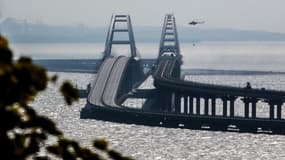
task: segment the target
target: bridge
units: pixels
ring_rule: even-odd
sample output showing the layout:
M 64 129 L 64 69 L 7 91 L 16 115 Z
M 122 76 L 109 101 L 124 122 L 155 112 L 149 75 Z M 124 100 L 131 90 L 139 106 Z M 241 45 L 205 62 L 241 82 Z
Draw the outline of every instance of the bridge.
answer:
M 248 87 L 243 88 L 218 85 L 213 85 L 189 81 L 185 81 L 181 78 L 181 66 L 183 62 L 183 58 L 180 51 L 177 29 L 174 15 L 167 14 L 164 20 L 159 48 L 158 56 L 152 72 L 144 72 L 136 46 L 130 16 L 128 15 L 113 15 L 111 19 L 106 41 L 103 60 L 96 78 L 93 83 L 87 99 L 87 105 L 81 110 L 81 118 L 93 118 L 110 121 L 154 126 L 173 127 L 229 131 L 273 133 L 285 134 L 285 121 L 282 116 L 282 105 L 285 100 L 285 92 L 262 89 L 255 89 Z M 112 50 L 113 45 L 126 45 L 130 47 L 131 54 L 128 56 L 112 56 Z M 143 107 L 130 108 L 122 104 L 127 98 L 146 98 Z M 269 110 L 268 117 L 257 117 L 257 104 L 260 100 L 269 104 Z M 149 75 L 153 76 L 155 89 L 139 89 L 137 88 Z M 238 99 L 242 100 L 244 105 L 244 115 L 241 116 L 236 113 L 236 106 L 235 101 Z M 218 116 L 216 108 L 218 98 L 222 103 L 222 114 Z M 117 32 L 126 34 L 127 39 L 113 39 Z M 126 28 L 117 28 L 123 24 Z

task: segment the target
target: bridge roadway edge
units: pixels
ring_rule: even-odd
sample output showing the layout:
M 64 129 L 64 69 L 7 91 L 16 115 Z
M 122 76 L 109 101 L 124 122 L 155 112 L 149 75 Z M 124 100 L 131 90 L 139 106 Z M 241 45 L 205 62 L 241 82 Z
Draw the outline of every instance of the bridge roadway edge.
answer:
M 109 76 L 103 92 L 101 100 L 103 105 L 106 106 L 111 105 L 109 106 L 117 107 L 121 107 L 116 103 L 117 97 L 121 96 L 119 95 L 118 94 L 119 87 L 123 82 L 122 83 L 122 78 L 125 73 L 126 69 L 128 66 L 129 62 L 129 58 L 127 57 L 120 56 L 116 64 L 114 64 L 114 70 L 113 68 Z M 123 86 L 124 88 L 126 87 L 124 86 Z M 122 75 L 117 75 L 120 74 Z M 123 62 L 120 62 L 121 61 Z M 124 66 L 121 66 L 122 65 Z
M 280 134 L 285 134 L 284 125 L 285 127 L 285 121 L 280 120 L 258 119 L 253 120 L 249 118 L 239 117 L 230 118 L 228 117 L 226 118 L 221 116 L 189 115 L 185 115 L 173 113 L 165 112 L 154 112 L 139 110 L 140 109 L 125 108 L 103 107 L 95 106 L 87 102 L 86 107 L 82 109 L 80 116 L 81 119 L 93 119 L 118 123 L 132 124 L 141 125 L 162 127 L 171 128 L 195 129 L 199 130 L 220 131 L 229 131 L 240 132 L 257 133 Z M 231 126 L 235 126 L 232 129 Z M 260 127 L 263 130 L 259 130 Z

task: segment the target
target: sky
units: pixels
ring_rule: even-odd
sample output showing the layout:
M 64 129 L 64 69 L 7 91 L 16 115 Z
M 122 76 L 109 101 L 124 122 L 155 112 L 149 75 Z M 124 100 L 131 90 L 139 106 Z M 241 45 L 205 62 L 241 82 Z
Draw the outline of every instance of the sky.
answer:
M 93 27 L 103 27 L 109 24 L 111 15 L 114 13 L 126 13 L 131 15 L 132 21 L 134 26 L 161 26 L 165 13 L 172 13 L 175 15 L 178 26 L 187 26 L 188 21 L 197 20 L 206 21 L 206 23 L 198 27 L 204 28 L 224 28 L 248 30 L 253 30 L 277 32 L 281 32 L 285 33 L 285 23 L 284 19 L 285 13 L 285 0 L 101 0 L 103 1 L 95 0 L 0 0 L 0 19 L 3 20 L 8 17 L 23 19 L 34 22 L 40 22 L 48 24 L 59 25 L 81 24 Z

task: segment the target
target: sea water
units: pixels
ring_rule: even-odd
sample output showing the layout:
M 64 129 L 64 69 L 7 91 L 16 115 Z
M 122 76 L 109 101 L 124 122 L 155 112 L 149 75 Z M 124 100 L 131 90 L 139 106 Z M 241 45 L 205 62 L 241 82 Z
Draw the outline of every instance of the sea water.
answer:
M 39 113 L 54 120 L 67 137 L 78 140 L 81 144 L 91 148 L 93 139 L 100 137 L 107 138 L 110 142 L 111 147 L 135 158 L 140 160 L 205 159 L 285 159 L 285 136 L 279 135 L 274 135 L 243 133 L 203 131 L 186 129 L 175 129 L 137 125 L 121 124 L 88 119 L 80 119 L 80 111 L 86 103 L 86 99 L 82 98 L 79 102 L 69 107 L 64 102 L 63 98 L 58 92 L 58 87 L 59 83 L 65 80 L 69 80 L 79 87 L 84 88 L 87 84 L 95 79 L 96 75 L 81 73 L 60 73 L 51 72 L 48 74 L 57 74 L 60 78 L 58 84 L 50 84 L 45 92 L 42 92 L 33 104 L 32 104 Z M 283 42 L 207 42 L 195 44 L 181 44 L 184 63 L 182 68 L 222 69 L 235 70 L 285 71 L 284 58 L 285 46 Z M 272 89 L 281 90 L 285 90 L 284 74 L 244 75 L 199 75 L 196 74 L 185 77 L 190 80 L 214 84 L 224 84 L 234 86 L 244 86 L 246 81 L 250 81 L 253 87 L 260 88 L 262 87 Z M 153 56 L 150 52 L 158 53 L 156 44 L 140 44 L 140 54 L 149 51 L 147 56 Z M 93 51 L 81 52 L 81 54 L 87 56 L 95 51 L 95 46 Z M 35 52 L 30 54 L 31 56 L 40 57 L 40 52 Z M 69 53 L 62 51 L 63 57 L 68 57 Z M 44 54 L 44 47 L 41 53 Z

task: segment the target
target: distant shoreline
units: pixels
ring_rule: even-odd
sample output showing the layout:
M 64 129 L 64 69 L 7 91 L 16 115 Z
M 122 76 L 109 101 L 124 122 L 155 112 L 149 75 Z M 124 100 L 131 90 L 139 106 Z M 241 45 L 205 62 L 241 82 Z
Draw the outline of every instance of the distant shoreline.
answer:
M 35 63 L 40 65 L 44 67 L 50 72 L 64 72 L 71 73 L 69 72 L 78 73 L 91 73 L 95 74 L 99 68 L 100 65 L 102 61 L 99 59 L 88 59 L 84 60 L 80 59 L 72 59 L 74 60 L 66 59 L 49 59 L 45 60 L 34 60 Z M 233 75 L 231 76 L 240 75 L 276 75 L 285 74 L 285 72 L 271 71 L 265 71 L 243 70 L 229 70 L 213 69 L 185 68 L 187 69 L 182 69 L 181 74 L 182 76 L 187 75 Z M 154 60 L 150 59 L 142 59 L 143 63 L 151 64 L 155 62 Z
M 234 75 L 232 76 L 239 75 L 272 75 L 276 75 L 285 74 L 285 72 L 269 71 L 263 71 L 245 70 L 228 70 L 210 69 L 182 69 L 182 74 L 189 75 Z
M 107 27 L 99 27 L 93 28 L 78 26 L 61 26 L 42 24 L 33 23 L 27 22 L 22 22 L 12 18 L 8 18 L 0 23 L 0 32 L 8 37 L 10 41 L 16 43 L 18 42 L 33 43 L 96 43 L 94 42 L 104 43 L 108 29 Z M 285 33 L 271 32 L 267 31 L 249 30 L 230 29 L 222 28 L 194 28 L 183 26 L 178 26 L 178 33 L 180 42 L 190 42 L 194 43 L 202 41 L 285 41 Z M 134 28 L 135 42 L 159 42 L 161 35 L 161 26 L 135 26 Z

